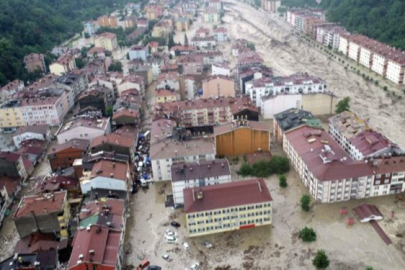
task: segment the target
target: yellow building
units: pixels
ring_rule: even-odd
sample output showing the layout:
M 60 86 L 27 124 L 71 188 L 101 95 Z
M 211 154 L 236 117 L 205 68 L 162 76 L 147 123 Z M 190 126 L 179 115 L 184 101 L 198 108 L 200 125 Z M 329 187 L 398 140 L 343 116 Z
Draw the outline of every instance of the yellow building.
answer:
M 186 214 L 186 224 L 189 237 L 194 237 L 223 232 L 253 228 L 272 224 L 272 198 L 268 189 L 263 179 L 251 179 L 240 181 L 195 188 L 187 188 L 183 190 L 184 198 L 184 210 Z
M 180 32 L 187 31 L 189 30 L 190 24 L 189 19 L 184 17 L 182 17 L 176 20 L 176 31 Z
M 115 34 L 113 33 L 106 32 L 96 36 L 94 40 L 95 47 L 100 47 L 111 52 L 117 49 L 118 47 L 117 38 Z
M 170 33 L 172 32 L 172 28 L 169 24 L 161 22 L 158 23 L 154 25 L 156 26 L 153 27 L 152 34 L 153 37 L 160 37 L 167 38 Z
M 155 99 L 156 103 L 163 103 L 167 102 L 176 101 L 177 100 L 177 96 L 175 91 L 164 89 L 157 89 L 159 90 L 155 90 Z
M 68 53 L 62 55 L 54 62 L 49 66 L 50 72 L 56 75 L 60 76 L 73 70 L 77 68 L 74 55 Z
M 23 126 L 25 126 L 25 122 L 21 111 L 21 106 L 20 108 L 21 102 L 18 100 L 11 100 L 4 102 L 0 107 L 0 128 L 4 131 L 11 131 L 15 128 Z
M 217 155 L 220 156 L 241 155 L 254 153 L 259 151 L 270 152 L 270 127 L 268 123 L 244 120 L 237 120 L 235 122 L 219 126 L 214 126 L 214 132 Z

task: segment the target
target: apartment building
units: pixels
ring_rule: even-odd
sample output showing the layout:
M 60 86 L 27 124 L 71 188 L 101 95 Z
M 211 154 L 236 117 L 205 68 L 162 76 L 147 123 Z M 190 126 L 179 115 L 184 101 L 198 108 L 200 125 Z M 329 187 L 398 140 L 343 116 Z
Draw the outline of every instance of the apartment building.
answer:
M 173 30 L 172 26 L 169 23 L 161 21 L 157 23 L 156 23 L 153 28 L 152 31 L 152 37 L 156 37 L 167 38 L 172 31 Z
M 208 7 L 210 8 L 206 8 L 203 12 L 203 18 L 205 23 L 216 23 L 220 21 L 220 15 L 217 9 L 212 7 Z
M 46 233 L 54 233 L 62 238 L 66 238 L 69 236 L 68 227 L 70 216 L 70 206 L 68 202 L 66 191 L 54 192 L 56 193 L 26 196 L 22 198 L 13 217 L 17 231 L 21 238 L 23 238 L 37 232 Z
M 179 32 L 181 32 L 188 31 L 190 27 L 190 22 L 189 18 L 185 17 L 181 17 L 177 19 L 175 25 L 175 30 Z
M 204 63 L 204 57 L 200 55 L 183 55 L 176 57 L 176 58 L 181 69 L 183 75 L 199 75 L 203 73 Z
M 168 181 L 172 180 L 172 173 L 171 168 L 173 164 L 188 162 L 197 162 L 205 160 L 214 160 L 216 154 L 215 145 L 211 137 L 201 138 L 193 137 L 190 132 L 177 126 L 176 121 L 169 119 L 158 119 L 152 122 L 151 133 L 150 156 L 152 167 L 153 176 L 155 181 Z
M 163 117 L 164 116 L 177 119 L 182 126 L 187 127 L 196 127 L 211 126 L 228 123 L 232 122 L 233 118 L 239 117 L 245 119 L 257 121 L 259 111 L 252 103 L 248 97 L 229 97 L 213 99 L 200 99 L 188 101 L 183 101 L 169 102 L 162 104 L 158 104 L 155 108 L 155 115 Z
M 24 58 L 24 63 L 25 67 L 28 72 L 33 72 L 37 71 L 46 72 L 46 67 L 44 59 L 44 55 L 42 54 L 31 53 L 31 54 L 26 55 Z
M 341 34 L 346 33 L 347 33 L 343 27 L 333 24 L 325 24 L 327 25 L 323 25 L 316 28 L 316 39 L 317 41 L 325 46 L 329 47 L 333 49 L 337 49 L 339 48 L 340 38 Z
M 148 56 L 149 56 L 149 46 L 140 46 L 136 45 L 131 47 L 128 53 L 129 53 L 129 59 L 132 60 L 137 59 L 141 59 L 142 61 L 146 61 Z
M 235 83 L 233 78 L 226 76 L 218 75 L 214 75 L 216 76 L 211 76 L 202 81 L 203 91 L 203 98 L 229 97 L 234 97 L 235 95 Z
M 213 33 L 214 37 L 217 42 L 225 42 L 229 40 L 228 36 L 227 29 L 223 27 L 218 27 L 214 29 L 213 28 Z
M 312 76 L 306 73 L 297 73 L 289 76 L 281 77 L 263 77 L 259 72 L 251 81 L 245 82 L 245 93 L 250 96 L 250 97 L 257 107 L 260 107 L 263 111 L 264 109 L 263 99 L 273 95 L 282 94 L 299 94 L 318 93 L 322 93 L 326 91 L 327 86 L 325 81 L 318 77 Z
M 311 195 L 317 202 L 328 203 L 353 199 L 360 199 L 368 197 L 392 194 L 403 192 L 404 188 L 405 160 L 403 156 L 379 158 L 375 158 L 364 160 L 353 160 L 349 155 L 328 133 L 321 129 L 316 129 L 306 126 L 301 127 L 287 132 L 283 141 L 283 149 L 287 154 L 298 173 L 301 179 L 308 188 Z
M 191 38 L 191 45 L 195 47 L 199 50 L 211 50 L 215 49 L 216 45 L 216 40 L 214 36 L 200 37 L 196 37 L 198 36 Z
M 24 90 L 25 86 L 24 82 L 20 80 L 15 80 L 11 82 L 2 87 L 0 87 L 0 100 L 6 100 L 10 97 Z
M 248 121 L 249 120 L 239 119 L 241 120 L 236 120 L 230 123 L 214 127 L 214 131 L 216 151 L 218 156 L 229 156 L 251 154 L 258 152 L 270 152 L 270 125 L 264 122 Z
M 116 50 L 118 48 L 118 44 L 116 35 L 113 33 L 106 32 L 96 36 L 94 39 L 94 43 L 95 47 L 99 47 L 103 48 L 108 51 L 112 52 Z
M 69 72 L 77 68 L 75 60 L 75 56 L 69 52 L 68 52 L 58 57 L 58 59 L 49 66 L 50 72 L 56 75 L 61 76 L 61 75 Z
M 20 127 L 17 131 L 13 136 L 13 140 L 14 144 L 17 148 L 20 148 L 21 144 L 22 143 L 27 140 L 31 140 L 33 139 L 37 140 L 46 141 L 48 140 L 50 136 L 50 132 L 49 125 L 40 125 L 36 126 L 28 126 Z
M 188 188 L 184 189 L 184 209 L 186 216 L 186 220 L 187 230 L 189 237 L 193 237 L 206 235 L 223 232 L 247 229 L 262 226 L 271 225 L 272 221 L 272 198 L 268 189 L 263 179 L 251 179 L 246 180 L 196 188 Z
M 49 147 L 47 155 L 48 160 L 52 171 L 69 168 L 73 166 L 74 160 L 81 158 L 86 154 L 90 143 L 88 140 L 80 139 L 74 139 L 61 144 L 56 144 Z
M 226 76 L 230 77 L 231 75 L 231 70 L 228 62 L 224 62 L 222 63 L 216 63 L 212 64 L 211 69 L 212 73 L 210 74 L 213 76 L 219 75 Z
M 18 127 L 25 126 L 25 123 L 24 118 L 21 111 L 21 100 L 17 99 L 13 99 L 15 100 L 10 100 L 6 101 L 0 105 L 0 126 L 1 130 L 5 133 L 14 132 Z
M 84 22 L 84 29 L 85 33 L 87 33 L 90 37 L 94 35 L 98 30 L 100 27 L 100 26 L 98 22 L 99 21 L 94 21 L 92 20 Z
M 281 4 L 281 1 L 279 0 L 265 0 L 261 1 L 261 6 L 264 10 L 269 11 L 273 13 L 276 13 Z
M 172 180 L 171 180 L 173 195 L 174 202 L 182 204 L 184 203 L 183 190 L 186 188 L 196 188 L 205 186 L 209 186 L 218 184 L 229 183 L 232 179 L 228 161 L 225 159 L 218 159 L 211 161 L 205 161 L 185 163 L 181 164 L 181 163 L 172 165 L 171 171 L 172 173 Z
M 64 143 L 73 139 L 84 139 L 90 141 L 97 137 L 105 134 L 109 134 L 111 131 L 110 118 L 102 118 L 98 119 L 95 117 L 78 117 L 74 119 L 63 124 L 58 130 L 55 135 L 57 136 L 58 143 L 60 144 Z
M 114 16 L 113 16 L 104 15 L 97 18 L 97 22 L 99 27 L 107 27 L 114 28 L 118 27 L 118 21 L 116 17 Z
M 180 88 L 179 76 L 177 72 L 167 72 L 165 73 L 161 73 L 158 78 L 157 81 L 156 89 L 163 89 L 172 90 L 176 92 L 177 92 L 181 89 Z
M 275 95 L 264 97 L 262 99 L 261 113 L 264 119 L 272 119 L 277 114 L 292 108 L 304 110 L 309 111 L 315 116 L 326 115 L 332 115 L 334 112 L 339 99 L 334 94 L 327 92 L 321 93 L 295 94 L 282 93 Z
M 362 160 L 370 158 L 397 156 L 405 154 L 403 150 L 398 145 L 382 134 L 374 130 L 368 126 L 368 119 L 363 119 L 354 113 L 349 111 L 346 111 L 334 116 L 329 119 L 329 134 L 342 146 L 352 159 L 357 160 Z

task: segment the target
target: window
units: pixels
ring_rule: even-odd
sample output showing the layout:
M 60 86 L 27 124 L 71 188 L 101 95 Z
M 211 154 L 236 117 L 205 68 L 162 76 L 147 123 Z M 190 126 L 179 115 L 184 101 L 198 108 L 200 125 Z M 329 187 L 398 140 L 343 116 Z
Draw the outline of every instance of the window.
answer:
M 377 185 L 378 185 L 382 182 L 379 180 L 378 180 L 374 183 Z

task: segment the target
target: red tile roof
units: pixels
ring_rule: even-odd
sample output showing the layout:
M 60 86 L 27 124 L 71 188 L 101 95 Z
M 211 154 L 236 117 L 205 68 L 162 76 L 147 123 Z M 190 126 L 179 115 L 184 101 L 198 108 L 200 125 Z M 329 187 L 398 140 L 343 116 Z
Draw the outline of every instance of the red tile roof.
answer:
M 119 241 L 120 243 L 121 232 L 97 225 L 92 225 L 90 230 L 84 229 L 76 231 L 72 245 L 73 249 L 71 255 L 68 265 L 68 269 L 71 269 L 83 263 L 97 265 L 98 268 L 101 265 L 115 267 L 118 259 Z M 80 258 L 82 254 L 83 258 Z
M 373 174 L 370 166 L 363 161 L 354 161 L 345 151 L 326 131 L 305 126 L 303 126 L 285 133 L 286 138 L 307 166 L 309 171 L 320 181 L 336 180 L 355 177 L 368 176 Z
M 353 211 L 358 218 L 363 222 L 368 222 L 369 220 L 382 219 L 383 217 L 382 213 L 380 212 L 378 208 L 374 205 L 364 203 L 354 208 Z
M 117 36 L 113 33 L 107 32 L 100 34 L 96 37 L 101 37 L 111 39 L 113 39 Z
M 1 191 L 4 187 L 5 188 L 9 196 L 11 197 L 16 190 L 18 186 L 20 183 L 20 179 L 6 176 L 2 176 L 4 177 L 0 177 L 0 189 Z
M 251 180 L 246 180 L 228 183 L 191 189 L 187 188 L 183 190 L 184 198 L 184 208 L 186 213 L 206 211 L 244 205 L 256 204 L 273 201 L 266 184 L 263 179 L 249 179 Z M 202 199 L 198 199 L 198 193 L 202 191 Z
M 98 216 L 98 221 L 97 219 L 96 224 L 107 226 L 107 222 L 110 222 L 110 228 L 117 230 L 122 230 L 124 225 L 123 222 L 124 222 L 123 217 L 125 210 L 125 201 L 120 199 L 102 198 L 99 200 L 89 202 L 82 206 L 81 211 L 79 214 L 79 219 L 83 220 L 93 216 Z
M 127 177 L 128 165 L 125 163 L 109 161 L 110 160 L 101 160 L 94 164 L 91 174 L 91 178 L 100 177 L 112 178 L 115 179 L 122 180 L 126 181 Z
M 112 133 L 108 134 L 97 137 L 93 139 L 90 145 L 91 148 L 96 147 L 103 144 L 117 145 L 129 148 L 132 148 L 134 145 L 134 141 L 137 135 L 137 129 L 133 127 L 123 127 Z
M 59 212 L 64 210 L 63 208 L 67 193 L 65 190 L 60 192 L 56 192 L 52 194 L 38 195 L 27 196 L 23 197 L 17 210 L 14 217 L 16 218 L 23 217 L 29 215 L 33 212 L 37 215 L 47 214 L 53 212 Z
M 48 155 L 51 154 L 55 154 L 63 151 L 67 149 L 78 149 L 84 151 L 87 149 L 90 143 L 88 140 L 80 139 L 74 139 L 62 144 L 56 144 L 50 147 L 48 151 Z
M 115 120 L 121 117 L 130 117 L 134 119 L 137 119 L 138 117 L 138 112 L 137 110 L 127 109 L 123 109 L 118 111 L 117 111 L 113 113 L 112 120 Z
M 17 162 L 19 160 L 20 156 L 20 154 L 9 152 L 0 152 L 0 158 L 2 158 L 10 162 Z
M 54 234 L 35 233 L 31 235 L 23 238 L 19 240 L 16 244 L 14 249 L 14 253 L 35 253 L 39 251 L 56 250 L 62 249 L 67 247 L 67 240 L 58 241 Z
M 354 146 L 365 156 L 367 156 L 390 146 L 390 141 L 382 134 L 378 132 L 371 130 L 366 130 L 349 139 L 349 140 L 352 144 Z

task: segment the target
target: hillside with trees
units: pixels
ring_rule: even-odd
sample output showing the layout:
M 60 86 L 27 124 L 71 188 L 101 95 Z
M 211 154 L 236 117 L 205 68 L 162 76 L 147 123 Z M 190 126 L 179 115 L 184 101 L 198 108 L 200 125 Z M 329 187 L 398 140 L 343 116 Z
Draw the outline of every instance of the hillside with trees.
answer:
M 99 16 L 113 11 L 129 1 L 130 0 L 19 0 L 1 0 L 0 6 L 0 85 L 4 85 L 9 81 L 16 79 L 29 80 L 29 75 L 25 70 L 23 63 L 23 59 L 25 55 L 33 52 L 38 53 L 46 53 L 54 47 L 79 32 L 83 29 L 83 21 L 91 19 L 95 19 Z M 45 58 L 49 62 L 51 59 L 49 55 Z
M 403 0 L 387 0 L 383 1 L 379 0 L 323 0 L 319 6 L 315 0 L 282 0 L 282 4 L 291 7 L 303 7 L 307 6 L 316 7 L 321 7 L 327 11 L 327 17 L 329 21 L 340 23 L 343 26 L 349 31 L 359 33 L 401 49 L 405 50 L 405 5 Z

